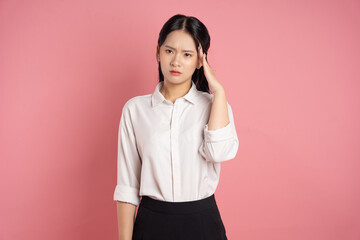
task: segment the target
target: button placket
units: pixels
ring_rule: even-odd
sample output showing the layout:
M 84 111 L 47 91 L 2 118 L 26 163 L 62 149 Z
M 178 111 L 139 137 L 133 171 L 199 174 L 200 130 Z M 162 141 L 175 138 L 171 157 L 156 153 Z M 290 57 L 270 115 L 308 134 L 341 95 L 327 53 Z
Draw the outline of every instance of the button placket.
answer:
M 173 163 L 173 167 L 174 171 L 173 170 L 174 178 L 174 201 L 179 201 L 177 200 L 181 198 L 180 179 L 180 171 L 179 160 L 180 159 L 176 158 L 178 150 L 177 147 L 178 146 L 179 118 L 180 99 L 179 99 L 175 101 L 174 108 L 173 117 L 174 119 L 174 123 L 172 127 L 173 132 L 172 139 L 172 143 L 173 160 L 172 158 Z
M 180 147 L 179 143 L 180 125 L 180 115 L 183 110 L 183 104 L 184 100 L 182 97 L 177 104 L 176 115 L 176 120 L 177 118 L 176 125 L 176 132 L 175 137 L 176 143 L 174 146 L 174 150 L 176 154 L 176 156 L 180 156 L 180 151 L 179 147 Z M 175 166 L 175 170 L 177 173 L 177 182 L 176 180 L 177 186 L 177 199 L 181 199 L 182 190 L 181 187 L 181 161 L 183 161 L 183 159 L 177 158 L 175 160 L 176 165 Z
M 172 118 L 171 131 L 171 154 L 172 158 L 171 161 L 172 165 L 173 185 L 173 201 L 177 201 L 179 193 L 178 183 L 179 181 L 178 169 L 177 165 L 176 150 L 177 141 L 176 137 L 177 135 L 178 115 L 178 103 L 176 100 L 173 106 Z
M 175 198 L 175 189 L 174 168 L 174 155 L 173 148 L 174 144 L 173 140 L 174 132 L 174 115 L 175 107 L 173 104 L 172 109 L 171 115 L 170 132 L 170 140 L 171 162 L 171 166 L 172 174 L 171 172 L 172 180 L 172 190 L 173 202 Z

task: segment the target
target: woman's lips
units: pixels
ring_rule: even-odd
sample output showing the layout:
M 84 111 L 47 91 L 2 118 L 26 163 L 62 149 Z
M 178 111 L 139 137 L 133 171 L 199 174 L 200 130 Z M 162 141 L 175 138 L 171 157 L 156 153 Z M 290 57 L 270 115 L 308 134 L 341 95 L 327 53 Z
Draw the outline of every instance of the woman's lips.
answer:
M 181 74 L 180 72 L 172 71 L 170 71 L 171 74 L 175 76 L 177 76 Z

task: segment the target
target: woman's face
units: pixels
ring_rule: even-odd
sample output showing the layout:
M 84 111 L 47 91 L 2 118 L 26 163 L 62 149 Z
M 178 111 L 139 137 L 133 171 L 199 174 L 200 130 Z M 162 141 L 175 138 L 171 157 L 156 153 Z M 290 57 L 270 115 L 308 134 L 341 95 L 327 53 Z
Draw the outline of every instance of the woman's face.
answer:
M 165 41 L 160 48 L 161 49 L 157 48 L 158 53 L 160 58 L 160 64 L 162 72 L 164 76 L 164 81 L 176 84 L 185 82 L 191 80 L 192 75 L 196 68 L 200 68 L 200 63 L 195 43 L 191 35 L 187 33 L 182 30 L 175 30 L 168 34 Z M 169 71 L 175 70 L 181 73 L 178 75 L 174 75 Z

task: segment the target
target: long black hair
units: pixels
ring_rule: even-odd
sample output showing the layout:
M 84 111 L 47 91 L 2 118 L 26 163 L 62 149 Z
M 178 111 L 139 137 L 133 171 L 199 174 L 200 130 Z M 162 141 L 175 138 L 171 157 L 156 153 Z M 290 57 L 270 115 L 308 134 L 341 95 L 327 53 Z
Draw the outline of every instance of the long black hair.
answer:
M 190 34 L 195 42 L 197 51 L 199 51 L 198 47 L 200 43 L 201 44 L 203 51 L 206 55 L 206 61 L 207 59 L 207 53 L 210 46 L 210 36 L 207 29 L 203 23 L 195 17 L 182 15 L 183 14 L 178 14 L 171 17 L 164 25 L 161 30 L 159 34 L 158 43 L 158 49 L 165 42 L 167 35 L 171 32 L 175 30 L 182 30 Z M 209 88 L 208 83 L 204 74 L 203 67 L 202 65 L 201 68 L 195 70 L 192 76 L 192 80 L 193 80 L 198 90 L 209 93 Z M 158 62 L 159 82 L 164 81 L 164 77 L 161 70 L 160 62 Z

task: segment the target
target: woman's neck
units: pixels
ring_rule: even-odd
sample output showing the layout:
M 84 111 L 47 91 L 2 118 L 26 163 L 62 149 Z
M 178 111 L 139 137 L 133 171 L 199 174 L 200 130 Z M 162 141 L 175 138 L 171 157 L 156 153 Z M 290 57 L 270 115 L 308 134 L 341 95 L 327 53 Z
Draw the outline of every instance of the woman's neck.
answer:
M 184 96 L 188 93 L 191 87 L 191 81 L 187 81 L 183 83 L 179 84 L 172 84 L 164 81 L 160 90 L 160 92 L 165 98 L 166 99 L 174 103 L 176 99 Z

